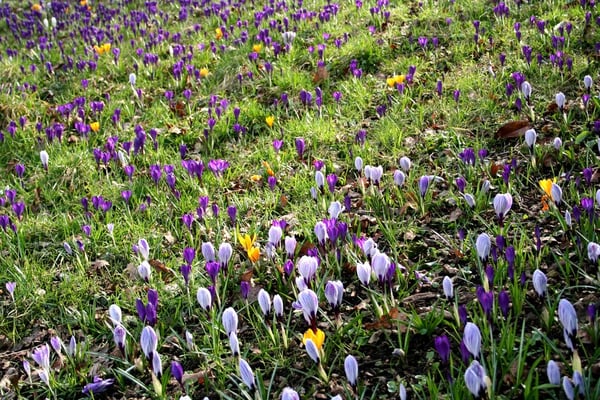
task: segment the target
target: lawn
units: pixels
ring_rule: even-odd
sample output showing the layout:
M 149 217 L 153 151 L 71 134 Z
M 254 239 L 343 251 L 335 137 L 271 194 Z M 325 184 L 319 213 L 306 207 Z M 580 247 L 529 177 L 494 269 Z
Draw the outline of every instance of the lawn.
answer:
M 174 2 L 128 0 L 82 1 L 0 2 L 0 391 L 2 399 L 469 399 L 600 399 L 600 236 L 600 14 L 593 1 L 464 1 L 186 0 Z

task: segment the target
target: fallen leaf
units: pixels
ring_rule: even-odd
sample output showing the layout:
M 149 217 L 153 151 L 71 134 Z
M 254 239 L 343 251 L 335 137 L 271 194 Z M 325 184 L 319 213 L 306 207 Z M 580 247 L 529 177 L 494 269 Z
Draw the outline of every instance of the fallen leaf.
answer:
M 319 66 L 316 72 L 313 77 L 313 83 L 317 84 L 322 82 L 328 79 L 329 75 L 329 74 L 325 66 Z
M 149 260 L 149 264 L 158 272 L 162 274 L 168 275 L 172 275 L 174 274 L 172 270 L 166 267 L 166 265 L 160 261 L 155 259 L 151 259 L 153 260 Z
M 514 138 L 519 137 L 524 135 L 527 130 L 531 128 L 530 124 L 528 120 L 520 120 L 516 121 L 512 121 L 505 124 L 500 127 L 496 133 L 496 138 L 503 139 Z
M 164 238 L 168 245 L 173 245 L 176 241 L 175 237 L 174 237 L 170 231 L 168 231 L 164 236 Z
M 365 323 L 363 327 L 367 330 L 382 329 L 389 329 L 396 326 L 396 322 L 401 321 L 407 321 L 408 319 L 407 314 L 399 312 L 398 308 L 394 307 L 395 308 L 390 309 L 389 313 L 384 315 L 377 321 L 370 323 Z M 400 332 L 406 332 L 407 328 L 405 324 L 400 324 L 398 328 L 399 328 Z
M 458 220 L 458 218 L 462 215 L 462 211 L 460 208 L 456 208 L 450 213 L 449 220 L 450 222 L 454 222 Z

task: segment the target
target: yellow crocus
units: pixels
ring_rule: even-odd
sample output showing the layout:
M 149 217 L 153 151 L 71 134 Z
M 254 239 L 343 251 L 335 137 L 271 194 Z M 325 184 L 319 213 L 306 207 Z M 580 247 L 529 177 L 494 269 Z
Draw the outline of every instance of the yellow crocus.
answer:
M 275 120 L 275 117 L 271 115 L 265 118 L 266 123 L 269 127 L 270 129 L 273 125 Z
M 254 46 L 253 44 L 252 51 L 256 53 L 260 53 L 262 49 L 262 44 L 255 44 Z
M 41 5 L 36 3 L 31 6 L 31 10 L 35 12 L 37 12 L 41 11 L 42 8 Z
M 556 182 L 556 178 L 552 179 L 548 179 L 540 180 L 539 183 L 540 187 L 544 190 L 545 194 L 551 198 L 552 198 L 552 184 Z
M 242 246 L 247 252 L 253 247 L 254 243 L 256 240 L 256 234 L 251 237 L 248 233 L 244 235 L 238 234 L 238 240 Z
M 394 87 L 399 84 L 403 83 L 405 80 L 405 76 L 403 75 L 395 75 L 386 79 L 386 82 L 389 87 Z
M 316 346 L 319 350 L 321 349 L 324 342 L 325 336 L 324 332 L 321 330 L 317 328 L 316 332 L 311 329 L 309 329 L 304 333 L 303 338 L 303 344 L 305 344 L 308 339 L 311 339 Z
M 252 247 L 246 251 L 249 258 L 252 263 L 256 263 L 259 260 L 260 256 L 260 251 L 258 247 Z
M 100 128 L 100 126 L 99 122 L 94 122 L 90 123 L 90 129 L 94 132 L 98 132 Z
M 203 78 L 207 77 L 209 75 L 209 71 L 208 68 L 205 67 L 200 69 L 200 76 Z
M 215 36 L 217 40 L 219 40 L 223 37 L 223 33 L 221 28 L 219 27 L 215 29 Z
M 250 180 L 254 182 L 260 182 L 262 179 L 263 178 L 259 175 L 255 174 L 250 177 Z
M 270 176 L 274 176 L 275 174 L 271 167 L 269 163 L 265 161 L 262 162 L 264 169 L 265 167 L 266 173 Z

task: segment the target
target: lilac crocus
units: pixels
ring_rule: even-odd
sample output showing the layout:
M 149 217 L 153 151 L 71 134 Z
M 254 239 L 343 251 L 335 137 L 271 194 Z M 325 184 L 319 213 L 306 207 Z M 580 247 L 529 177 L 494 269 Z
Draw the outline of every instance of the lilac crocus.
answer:
M 208 289 L 204 288 L 199 288 L 197 292 L 197 300 L 202 309 L 209 312 L 212 304 L 212 297 L 211 293 Z
M 473 360 L 465 372 L 464 377 L 465 383 L 468 389 L 475 398 L 479 399 L 484 395 L 487 388 L 486 379 L 486 374 L 484 369 L 481 365 L 477 360 Z
M 370 264 L 368 262 L 362 263 L 359 262 L 356 269 L 358 278 L 363 285 L 368 286 L 369 284 L 372 271 Z
M 33 350 L 32 355 L 33 360 L 43 369 L 46 371 L 50 371 L 50 348 L 47 343 L 41 346 L 40 346 Z
M 510 210 L 512 206 L 513 201 L 512 197 L 509 192 L 503 194 L 499 193 L 494 197 L 493 204 L 495 212 L 499 220 L 502 221 L 503 219 Z
M 140 346 L 147 360 L 151 358 L 153 353 L 156 352 L 158 341 L 156 333 L 151 326 L 147 326 L 142 329 L 140 340 Z
M 560 368 L 558 364 L 558 363 L 553 360 L 549 360 L 547 366 L 547 375 L 549 383 L 556 386 L 560 385 L 561 381 L 561 377 Z
M 250 390 L 254 390 L 256 387 L 255 381 L 255 377 L 252 369 L 249 364 L 245 360 L 240 358 L 239 363 L 239 369 L 241 378 L 244 383 Z
M 319 351 L 316 345 L 312 339 L 306 339 L 304 344 L 308 355 L 316 364 L 320 363 Z
M 445 297 L 449 300 L 453 298 L 453 283 L 451 278 L 447 276 L 446 275 L 443 279 L 442 284 L 443 290 Z
M 344 364 L 344 368 L 346 375 L 348 381 L 352 388 L 356 388 L 358 376 L 358 364 L 356 358 L 349 354 L 345 359 Z
M 49 158 L 49 154 L 44 150 L 43 150 L 39 152 L 40 156 L 40 160 L 44 169 L 47 171 L 48 169 Z
M 113 332 L 113 339 L 115 343 L 115 344 L 123 355 L 125 354 L 126 340 L 126 335 L 127 333 L 124 327 L 120 324 L 119 324 L 114 327 Z
M 588 259 L 593 263 L 597 263 L 598 260 L 600 256 L 600 245 L 594 242 L 589 242 L 587 247 Z
M 464 330 L 463 337 L 463 341 L 466 347 L 469 352 L 474 358 L 478 359 L 481 349 L 481 345 L 482 339 L 480 331 L 478 327 L 473 323 L 467 322 Z
M 576 310 L 573 306 L 569 301 L 565 299 L 560 299 L 558 307 L 558 312 L 559 320 L 563 328 L 564 338 L 568 348 L 574 351 L 575 347 L 574 346 L 573 341 L 577 336 L 578 322 Z
M 271 299 L 269 293 L 263 289 L 260 289 L 257 298 L 259 305 L 264 316 L 267 317 L 270 315 L 271 307 Z
M 545 274 L 540 270 L 536 269 L 533 274 L 532 278 L 533 284 L 533 286 L 536 292 L 540 298 L 544 298 L 546 296 L 547 286 L 547 278 Z
M 314 277 L 316 273 L 318 266 L 318 261 L 315 257 L 307 256 L 303 256 L 298 260 L 297 265 L 298 271 L 304 282 L 308 286 L 310 286 L 310 282 Z
M 344 287 L 342 281 L 328 281 L 325 286 L 325 295 L 329 304 L 336 313 L 338 311 L 343 299 Z
M 308 289 L 303 289 L 298 295 L 298 302 L 303 312 L 303 315 L 306 321 L 313 330 L 314 332 L 317 328 L 316 323 L 316 318 L 318 310 L 318 298 L 316 294 L 312 290 Z
M 5 286 L 7 291 L 9 294 L 13 302 L 14 302 L 14 293 L 16 286 L 16 282 L 7 282 Z
M 391 263 L 390 258 L 386 254 L 381 252 L 377 252 L 372 258 L 371 263 L 372 268 L 379 281 L 379 284 L 383 284 L 384 280 L 386 279 L 387 273 Z
M 489 256 L 491 249 L 491 241 L 490 237 L 486 233 L 482 233 L 477 237 L 476 244 L 476 248 L 477 254 L 481 261 L 485 261 Z

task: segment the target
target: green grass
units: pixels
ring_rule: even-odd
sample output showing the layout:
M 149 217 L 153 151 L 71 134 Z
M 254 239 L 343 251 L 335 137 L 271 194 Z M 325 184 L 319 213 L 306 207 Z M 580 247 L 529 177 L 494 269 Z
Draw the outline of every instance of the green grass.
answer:
M 460 353 L 464 327 L 455 312 L 462 305 L 483 336 L 479 360 L 489 380 L 484 397 L 492 399 L 564 398 L 562 387 L 548 383 L 546 364 L 551 359 L 561 363 L 561 378 L 583 374 L 585 398 L 598 398 L 600 383 L 594 367 L 600 361 L 598 321 L 587 317 L 588 305 L 600 306 L 598 264 L 588 257 L 588 244 L 598 242 L 599 213 L 597 201 L 599 101 L 596 8 L 546 1 L 508 5 L 509 16 L 494 15 L 495 4 L 477 1 L 404 3 L 364 0 L 361 8 L 348 1 L 329 7 L 338 13 L 326 16 L 326 1 L 227 4 L 228 17 L 186 3 L 158 4 L 158 13 L 150 15 L 150 2 L 70 3 L 68 12 L 53 10 L 49 3 L 36 15 L 29 6 L 3 4 L 0 28 L 0 133 L 0 284 L 0 353 L 3 361 L 0 394 L 8 398 L 81 398 L 84 386 L 98 377 L 115 380 L 105 393 L 95 393 L 93 398 L 223 398 L 227 399 L 280 398 L 286 386 L 305 398 L 397 399 L 402 384 L 411 399 L 462 399 L 471 396 L 463 375 L 474 359 Z M 318 366 L 310 359 L 302 340 L 308 324 L 293 306 L 301 291 L 299 258 L 315 253 L 321 262 L 309 285 L 318 297 L 317 327 L 326 334 Z M 195 296 L 199 288 L 212 286 L 201 248 L 207 242 L 233 245 L 232 259 L 218 274 L 211 311 L 202 310 Z M 147 304 L 150 288 L 158 292 L 156 331 L 163 376 L 144 354 L 139 337 L 149 322 L 138 318 L 137 299 Z M 382 284 L 373 271 L 367 286 L 358 279 L 357 264 L 373 261 L 354 240 L 371 238 L 397 267 Z M 328 208 L 335 200 L 351 206 L 338 216 L 343 237 L 319 244 L 315 225 L 330 218 Z M 566 346 L 558 311 L 559 300 L 568 299 L 577 310 L 576 354 Z M 534 149 L 528 149 L 523 138 L 499 138 L 494 134 L 506 122 L 527 119 L 538 135 Z M 33 354 L 56 336 L 64 342 L 61 351 L 50 350 L 49 384 L 43 383 Z M 240 355 L 232 355 L 221 316 L 228 306 L 237 310 Z M 264 316 L 256 299 L 260 289 L 283 298 L 284 317 Z M 116 346 L 108 310 L 112 304 L 120 306 L 127 335 L 124 354 Z M 152 272 L 148 283 L 136 271 L 144 258 L 132 250 L 142 238 L 147 239 Z M 337 315 L 329 304 L 324 289 L 333 279 L 343 282 L 343 299 Z M 480 260 L 475 241 L 482 232 L 490 236 L 498 259 Z M 337 175 L 336 187 L 315 192 L 315 162 L 323 162 L 323 176 Z M 555 178 L 563 193 L 560 205 L 545 197 L 538 181 Z M 514 200 L 501 225 L 494 210 L 494 197 L 509 192 Z M 348 354 L 359 360 L 358 384 L 354 389 L 347 381 L 343 362 Z M 260 259 L 252 262 L 238 235 L 256 233 Z M 384 168 L 378 185 L 354 167 L 358 155 L 365 165 Z M 395 185 L 393 176 L 403 155 L 413 160 L 402 188 Z M 521 72 L 534 89 L 528 106 L 514 81 L 514 73 Z M 269 251 L 269 231 L 275 221 L 286 221 L 280 245 Z M 297 238 L 292 274 L 286 275 L 285 236 Z M 238 359 L 246 359 L 256 376 L 255 392 L 242 380 Z M 196 249 L 187 286 L 180 270 L 185 248 Z M 540 299 L 531 281 L 536 268 L 548 278 L 546 297 Z M 442 361 L 433 340 L 445 334 L 450 342 L 449 362 Z M 490 314 L 486 315 L 476 291 L 480 285 L 494 296 Z M 181 162 L 203 161 L 203 177 L 191 176 Z M 181 363 L 187 378 L 181 387 L 170 370 L 172 360 Z M 445 300 L 441 282 L 446 275 L 454 280 L 453 300 Z M 210 171 L 209 162 L 220 158 L 230 164 L 219 176 Z M 552 105 L 558 92 L 564 92 L 568 104 L 564 115 Z M 585 74 L 594 79 L 587 108 L 583 104 Z M 84 97 L 86 105 L 65 115 L 59 109 Z M 552 37 L 565 37 L 560 68 Z M 403 90 L 388 86 L 387 77 L 405 75 Z M 503 289 L 511 298 L 506 317 L 497 296 Z M 286 49 L 281 35 L 287 30 L 297 33 L 292 46 Z M 100 130 L 83 135 L 77 128 L 98 121 Z M 461 152 L 474 149 L 474 166 L 461 161 Z M 94 54 L 93 45 L 112 44 L 108 54 Z M 432 179 L 424 197 L 418 184 L 425 175 Z M 145 131 L 145 146 L 137 152 L 136 133 Z M 104 109 L 96 115 L 90 109 L 91 101 L 103 101 Z M 240 283 L 250 282 L 249 299 L 241 297 Z M 42 149 L 50 154 L 47 171 L 39 161 Z M 145 64 L 146 53 L 158 55 L 158 64 Z M 583 209 L 583 198 L 593 199 L 591 215 Z M 258 43 L 263 45 L 255 62 L 248 57 Z M 62 140 L 50 136 L 59 123 L 63 127 Z M 512 264 L 503 251 L 510 245 L 516 252 Z M 523 45 L 532 47 L 531 64 L 524 58 Z M 297 153 L 296 139 L 306 141 L 302 157 Z M 484 276 L 487 265 L 494 267 L 494 282 Z M 200 197 L 208 197 L 207 209 L 199 214 Z M 238 208 L 234 223 L 227 212 L 229 205 Z M 462 194 L 455 181 L 462 176 L 467 184 Z M 149 16 L 146 23 L 131 20 L 142 12 Z M 173 67 L 181 60 L 181 79 L 176 78 Z M 151 172 L 157 165 L 162 174 L 156 183 Z M 23 177 L 16 176 L 16 164 L 25 165 Z M 71 336 L 77 343 L 75 354 L 68 351 Z M 563 140 L 560 150 L 552 147 L 555 136 Z M 283 140 L 281 151 L 273 149 L 273 140 Z M 467 193 L 476 201 L 472 209 L 464 199 Z M 84 39 L 83 30 L 103 30 Z M 124 166 L 136 167 L 130 181 Z M 181 217 L 194 215 L 189 229 Z M 122 191 L 132 191 L 129 203 L 122 198 Z M 515 36 L 515 22 L 520 23 L 521 40 Z M 31 364 L 31 378 L 22 365 L 25 360 Z M 41 50 L 42 36 L 53 46 Z M 135 88 L 129 84 L 129 74 L 136 73 Z M 496 242 L 497 235 L 505 238 L 502 250 Z M 120 48 L 118 63 L 113 59 L 113 49 Z M 591 182 L 587 184 L 585 168 L 591 168 Z M 186 331 L 193 335 L 193 344 L 186 343 Z M 535 24 L 544 19 L 544 34 Z M 107 162 L 94 158 L 108 152 Z M 502 172 L 513 163 L 507 180 Z M 309 105 L 300 98 L 310 92 Z M 196 78 L 203 67 L 209 75 Z M 108 138 L 118 138 L 113 150 Z M 277 183 L 269 188 L 270 173 Z M 156 144 L 149 133 L 156 128 Z

